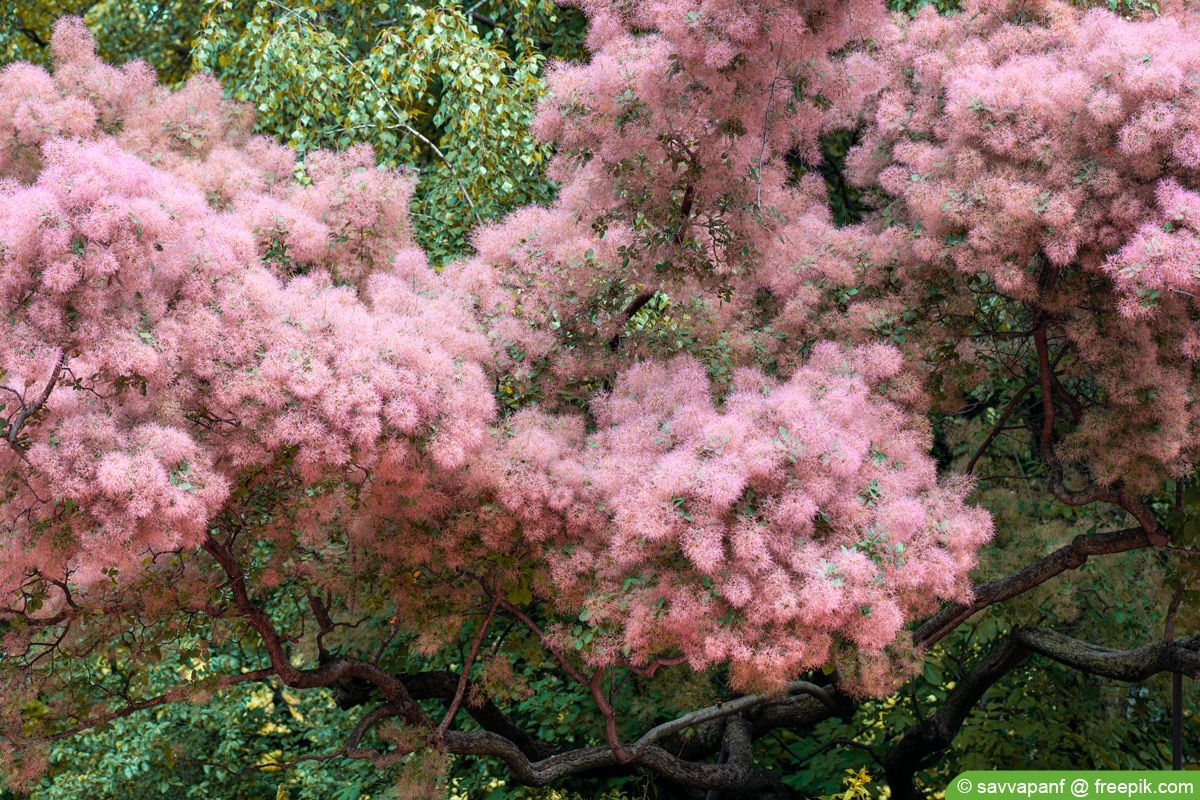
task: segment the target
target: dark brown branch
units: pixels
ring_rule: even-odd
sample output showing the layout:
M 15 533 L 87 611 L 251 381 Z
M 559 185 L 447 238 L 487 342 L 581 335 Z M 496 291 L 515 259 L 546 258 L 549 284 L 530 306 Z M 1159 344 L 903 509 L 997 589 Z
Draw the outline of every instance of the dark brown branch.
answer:
M 1077 507 L 1099 502 L 1104 502 L 1119 506 L 1136 518 L 1148 535 L 1152 544 L 1159 546 L 1167 543 L 1167 538 L 1151 510 L 1135 498 L 1128 497 L 1122 490 L 1119 482 L 1111 487 L 1094 486 L 1082 491 L 1069 490 L 1063 482 L 1063 467 L 1054 448 L 1053 433 L 1055 414 L 1053 398 L 1057 381 L 1049 355 L 1047 336 L 1048 317 L 1041 313 L 1039 322 L 1034 332 L 1034 340 L 1038 358 L 1040 387 L 1043 410 L 1042 426 L 1038 439 L 1041 458 L 1045 461 L 1048 472 L 1048 488 L 1055 498 L 1066 505 Z M 1081 411 L 1077 406 L 1072 406 L 1072 412 L 1077 418 Z M 1058 392 L 1066 394 L 1060 385 Z
M 483 729 L 503 737 L 514 743 L 529 759 L 535 761 L 547 758 L 557 750 L 553 746 L 538 739 L 522 728 L 513 723 L 500 709 L 491 698 L 484 695 L 480 703 L 469 703 L 466 707 L 468 713 Z M 446 700 L 453 697 L 458 685 L 458 676 L 445 670 L 424 672 L 402 676 L 406 688 L 415 700 L 436 698 Z M 468 680 L 467 693 L 472 692 L 473 686 Z
M 24 454 L 25 449 L 17 440 L 26 420 L 42 408 L 48 400 L 54 389 L 67 363 L 67 355 L 65 349 L 61 353 L 41 395 L 33 404 L 23 407 L 10 422 L 7 438 L 8 444 L 19 453 Z
M 1164 639 L 1169 641 L 1175 639 L 1175 626 L 1177 613 L 1186 589 L 1186 582 L 1182 580 L 1176 588 L 1169 602 L 1165 617 L 1164 630 Z
M 622 327 L 632 319 L 657 293 L 657 289 L 647 289 L 642 292 L 626 307 L 622 313 Z M 620 347 L 621 341 L 623 337 L 622 332 L 618 331 L 609 341 L 609 349 L 615 353 Z
M 673 239 L 676 245 L 681 244 L 689 224 L 695 198 L 695 186 L 694 182 L 690 182 L 686 185 L 682 200 L 680 213 L 681 219 L 678 228 L 673 237 Z
M 136 703 L 131 704 L 119 710 L 89 720 L 69 729 L 44 737 L 45 741 L 58 741 L 88 730 L 116 719 L 124 718 L 141 711 L 185 699 L 189 694 L 201 688 L 208 690 L 219 689 L 238 684 L 264 680 L 276 674 L 274 668 L 265 668 L 237 675 L 219 677 L 216 681 L 208 680 L 197 686 L 182 686 L 174 688 L 158 696 Z
M 1161 672 L 1179 672 L 1195 677 L 1200 676 L 1200 637 L 1158 642 L 1131 650 L 1112 649 L 1081 641 L 1049 629 L 1035 627 L 1015 629 L 975 665 L 971 671 L 948 696 L 941 708 L 922 722 L 909 728 L 884 755 L 883 760 L 893 798 L 897 800 L 917 800 L 925 795 L 915 786 L 914 775 L 934 756 L 949 746 L 967 717 L 990 687 L 1022 662 L 1031 653 L 1038 654 L 1076 670 L 1101 677 L 1137 683 Z
M 784 798 L 795 796 L 774 773 L 753 767 L 751 745 L 751 725 L 744 719 L 734 716 L 724 727 L 723 740 L 730 755 L 726 764 L 701 764 L 685 761 L 655 745 L 646 746 L 628 765 L 644 767 L 669 781 L 683 786 L 755 793 L 762 798 Z M 445 743 L 448 751 L 456 754 L 494 756 L 504 761 L 514 781 L 528 786 L 544 786 L 563 778 L 619 765 L 616 755 L 606 746 L 584 748 L 556 755 L 538 762 L 531 762 L 507 740 L 487 732 L 464 732 L 452 731 L 447 733 Z
M 318 597 L 314 596 L 311 591 L 305 588 L 305 594 L 318 625 L 318 630 L 316 641 L 319 661 L 323 663 L 329 660 L 329 655 L 324 645 L 324 637 L 334 630 L 335 625 L 329 614 L 328 606 L 323 604 Z
M 752 708 L 779 699 L 783 696 L 800 693 L 811 695 L 821 701 L 833 713 L 837 713 L 837 706 L 832 694 L 829 690 L 806 681 L 796 681 L 786 685 L 780 694 L 750 695 L 688 713 L 674 720 L 659 725 L 649 731 L 630 747 L 631 752 L 636 753 L 644 747 L 666 736 L 711 720 L 742 713 Z
M 977 463 L 987 449 L 1003 429 L 1012 413 L 1024 397 L 1033 387 L 1035 383 L 1027 383 L 1012 399 L 995 425 L 970 460 L 965 471 L 967 475 L 972 474 Z
M 1082 407 L 1077 398 L 1069 393 L 1058 379 L 1057 374 L 1051 372 L 1051 380 L 1054 392 L 1062 401 L 1066 403 L 1071 413 L 1073 421 L 1077 424 L 1081 422 L 1083 414 Z
M 436 733 L 440 737 L 448 730 L 463 701 L 467 690 L 470 670 L 476 659 L 485 634 L 494 616 L 500 600 L 500 594 L 497 592 L 475 638 L 471 649 L 463 664 L 461 674 L 451 703 Z
M 48 42 L 41 37 L 37 32 L 25 25 L 18 17 L 14 26 L 15 30 L 19 32 L 33 43 L 39 47 L 44 48 L 48 47 Z
M 283 639 L 266 613 L 253 603 L 249 595 L 244 574 L 231 551 L 209 534 L 201 546 L 223 569 L 228 579 L 227 585 L 232 593 L 237 612 L 258 633 L 275 672 L 287 686 L 300 689 L 326 687 L 346 678 L 359 678 L 377 687 L 388 701 L 395 705 L 401 718 L 410 724 L 431 728 L 430 721 L 422 708 L 412 700 L 400 679 L 372 663 L 359 659 L 336 657 L 313 669 L 301 669 L 293 665 L 283 645 Z
M 1039 444 L 1042 457 L 1049 462 L 1054 462 L 1052 437 L 1055 417 L 1052 393 L 1052 372 L 1046 335 L 1046 322 L 1043 320 L 1034 331 L 1034 341 L 1038 356 L 1040 393 L 1043 409 L 1042 427 L 1039 436 Z
M 1076 569 L 1084 564 L 1090 556 L 1119 553 L 1151 546 L 1151 541 L 1144 529 L 1139 527 L 1110 532 L 1078 535 L 1066 545 L 1009 576 L 982 584 L 973 588 L 974 600 L 968 604 L 953 603 L 945 607 L 919 627 L 914 635 L 914 642 L 921 647 L 927 647 L 937 642 L 978 611 L 1021 594 L 1068 570 Z
M 469 11 L 468 16 L 473 20 L 482 24 L 490 29 L 495 29 L 497 26 L 497 22 L 489 16 L 480 12 L 474 11 Z
M 582 685 L 587 686 L 589 682 L 570 661 L 566 659 L 564 655 L 550 646 L 549 639 L 537 624 L 528 615 L 501 598 L 500 607 L 525 625 L 547 649 L 563 668 L 569 676 Z
M 383 768 L 394 763 L 412 750 L 401 748 L 397 748 L 383 755 L 372 748 L 360 746 L 361 739 L 367 732 L 382 720 L 392 716 L 398 716 L 400 711 L 398 707 L 389 702 L 377 707 L 360 719 L 351 732 L 342 751 L 346 756 L 350 758 L 371 760 L 376 767 Z
M 947 697 L 940 709 L 920 723 L 909 728 L 894 745 L 885 752 L 882 758 L 893 800 L 917 800 L 923 797 L 914 783 L 914 775 L 930 756 L 940 752 L 950 745 L 965 720 L 991 686 L 1025 659 L 1029 651 L 1014 637 L 1008 635 L 980 661 Z

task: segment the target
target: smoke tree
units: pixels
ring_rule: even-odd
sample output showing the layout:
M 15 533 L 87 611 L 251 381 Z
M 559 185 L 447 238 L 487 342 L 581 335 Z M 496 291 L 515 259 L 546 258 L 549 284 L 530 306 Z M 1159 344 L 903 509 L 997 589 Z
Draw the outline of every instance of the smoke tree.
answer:
M 1195 17 L 1184 8 L 1168 8 L 1161 18 L 1126 21 L 1103 11 L 1084 12 L 1059 3 L 969 4 L 953 19 L 925 12 L 879 49 L 890 64 L 888 88 L 871 101 L 862 143 L 846 160 L 853 179 L 886 191 L 881 220 L 904 232 L 894 256 L 910 286 L 900 291 L 923 303 L 921 318 L 886 320 L 937 372 L 937 387 L 951 405 L 957 390 L 994 407 L 965 467 L 971 472 L 1009 424 L 1027 428 L 1045 492 L 1065 507 L 1118 507 L 1133 526 L 1124 530 L 1084 535 L 1022 571 L 979 588 L 973 605 L 945 609 L 916 632 L 917 643 L 934 643 L 981 606 L 1011 597 L 1093 556 L 1154 546 L 1186 551 L 1193 541 L 1194 498 L 1182 488 L 1196 464 L 1192 395 L 1196 375 L 1193 347 L 1195 273 L 1185 249 L 1191 236 L 1184 209 L 1194 181 L 1192 87 L 1196 72 Z M 883 758 L 894 790 L 910 793 L 918 759 L 948 743 L 977 699 L 1031 650 L 1088 672 L 1132 681 L 1169 668 L 1195 676 L 1194 639 L 1182 639 L 1151 665 L 1134 667 L 1130 652 L 1108 651 L 1102 661 L 1086 662 L 1085 647 L 1044 629 L 1017 629 L 985 656 L 939 710 L 907 733 Z M 1168 561 L 1166 639 L 1174 638 L 1178 613 L 1195 623 L 1187 555 Z M 1126 647 L 1144 642 L 1103 642 Z
M 53 73 L 22 63 L 0 72 L 1 287 L 8 328 L 0 345 L 4 551 L 2 758 L 16 787 L 39 774 L 47 743 L 137 712 L 252 681 L 274 680 L 292 690 L 328 689 L 357 715 L 340 750 L 297 757 L 367 759 L 382 767 L 404 763 L 401 792 L 427 790 L 452 755 L 495 759 L 518 784 L 649 770 L 670 790 L 788 797 L 794 790 L 753 759 L 758 738 L 846 712 L 856 698 L 891 694 L 919 665 L 922 653 L 978 610 L 1033 588 L 1095 555 L 1168 544 L 1161 487 L 1190 474 L 1196 447 L 1190 397 L 1195 376 L 1192 155 L 1195 21 L 1182 10 L 1145 23 L 1047 1 L 968 7 L 962 17 L 890 18 L 878 1 L 614 3 L 587 1 L 589 63 L 556 65 L 534 131 L 557 149 L 550 171 L 560 196 L 477 231 L 473 256 L 433 272 L 406 219 L 413 176 L 376 168 L 369 148 L 309 152 L 298 171 L 293 150 L 250 135 L 253 118 L 203 75 L 170 92 L 141 63 L 105 67 L 79 20 L 55 28 Z M 1032 428 L 1042 488 L 1059 503 L 1118 507 L 1132 527 L 1084 536 L 1002 580 L 970 588 L 977 549 L 993 535 L 989 514 L 967 502 L 970 478 L 937 472 L 929 417 L 955 412 L 970 397 L 1002 398 L 968 474 L 1011 420 Z M 1133 680 L 1168 669 L 1196 674 L 1195 639 L 1100 651 L 1046 627 L 1014 629 L 934 713 L 893 742 L 882 758 L 896 797 L 915 796 L 914 771 L 948 743 L 985 690 L 1033 651 L 1085 672 Z M 596 740 L 538 739 L 516 712 L 526 666 L 587 695 Z M 815 165 L 825 132 L 862 127 L 847 168 L 879 208 L 859 226 L 835 227 Z M 620 698 L 700 673 L 709 683 L 675 720 L 632 720 Z M 196 640 L 199 669 L 166 689 L 146 679 L 152 663 Z M 226 641 L 251 642 L 258 664 L 224 672 L 203 653 Z M 1027 89 L 1033 75 L 1055 77 L 1044 96 Z M 1182 497 L 1172 530 L 1187 528 Z

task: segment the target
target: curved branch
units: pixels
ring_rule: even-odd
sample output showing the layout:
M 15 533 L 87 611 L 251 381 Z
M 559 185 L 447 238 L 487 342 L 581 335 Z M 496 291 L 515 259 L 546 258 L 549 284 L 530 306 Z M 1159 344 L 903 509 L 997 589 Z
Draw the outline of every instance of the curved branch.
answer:
M 467 703 L 466 710 L 479 726 L 510 741 L 531 760 L 542 760 L 556 753 L 556 748 L 534 736 L 511 721 L 489 696 L 483 695 L 480 704 Z M 453 697 L 457 689 L 459 677 L 450 671 L 442 670 L 402 676 L 402 680 L 413 699 L 418 700 L 435 698 L 447 700 Z M 469 680 L 466 691 L 471 693 L 473 685 Z
M 27 419 L 41 409 L 49 399 L 67 363 L 68 357 L 64 349 L 60 355 L 42 393 L 34 403 L 23 407 L 10 422 L 8 427 L 7 442 L 20 454 L 24 455 L 25 449 L 19 441 L 19 435 Z
M 794 796 L 774 773 L 753 767 L 750 756 L 751 727 L 744 719 L 734 718 L 726 726 L 725 740 L 730 749 L 730 758 L 727 763 L 718 765 L 684 761 L 656 745 L 648 745 L 624 766 L 644 766 L 667 780 L 687 787 L 756 792 L 763 798 Z M 545 786 L 557 780 L 582 773 L 621 765 L 616 756 L 608 746 L 583 748 L 556 755 L 538 762 L 530 762 L 510 741 L 489 732 L 471 732 L 449 731 L 444 741 L 447 750 L 454 754 L 493 756 L 504 761 L 513 779 L 522 784 L 532 786 Z
M 826 688 L 818 686 L 807 681 L 796 681 L 786 685 L 780 693 L 747 696 L 688 713 L 676 719 L 659 725 L 651 729 L 629 748 L 630 752 L 636 756 L 640 749 L 659 739 L 687 728 L 724 717 L 740 713 L 788 695 L 802 693 L 816 697 L 833 713 L 837 713 L 838 707 L 832 695 Z
M 400 748 L 393 749 L 384 755 L 373 748 L 360 746 L 361 739 L 367 732 L 377 724 L 388 717 L 399 715 L 400 709 L 392 703 L 386 703 L 377 707 L 362 717 L 352 730 L 341 752 L 348 758 L 371 760 L 376 767 L 383 768 L 393 763 L 411 751 Z
M 451 703 L 437 731 L 437 736 L 442 736 L 448 730 L 462 703 L 467 691 L 470 670 L 476 659 L 480 647 L 487 630 L 493 618 L 500 599 L 499 593 L 497 592 L 486 617 L 481 624 L 469 654 L 463 665 L 461 674 Z
M 974 600 L 969 604 L 953 603 L 945 607 L 919 627 L 914 635 L 914 643 L 920 647 L 927 647 L 937 642 L 978 611 L 1021 594 L 1068 570 L 1076 569 L 1084 564 L 1091 555 L 1120 553 L 1151 546 L 1152 542 L 1144 529 L 1139 527 L 1116 531 L 1076 536 L 1070 543 L 1009 576 L 982 584 L 974 588 Z
M 245 576 L 231 550 L 211 535 L 206 535 L 202 547 L 218 564 L 226 574 L 237 612 L 259 635 L 275 672 L 286 685 L 295 688 L 310 688 L 325 687 L 345 678 L 359 678 L 375 685 L 398 710 L 399 714 L 405 722 L 430 728 L 430 721 L 424 711 L 411 697 L 400 679 L 372 663 L 359 659 L 336 657 L 313 669 L 301 669 L 293 665 L 283 645 L 283 640 L 268 615 L 251 600 L 246 584 Z
M 915 785 L 914 776 L 929 758 L 948 747 L 968 716 L 991 686 L 1024 661 L 1029 654 L 1038 654 L 1081 672 L 1123 681 L 1136 682 L 1162 672 L 1179 672 L 1195 677 L 1200 675 L 1200 636 L 1172 641 L 1161 641 L 1130 650 L 1119 650 L 1091 644 L 1046 628 L 1035 627 L 1015 629 L 978 662 L 949 695 L 938 710 L 920 723 L 909 728 L 882 758 L 894 800 L 916 800 L 924 796 Z
M 1193 678 L 1200 677 L 1200 635 L 1169 641 L 1161 641 L 1130 650 L 1113 649 L 1089 643 L 1046 628 L 1018 628 L 1013 634 L 1029 651 L 1039 654 L 1071 668 L 1093 675 L 1128 682 L 1139 682 L 1162 672 L 1179 672 Z
M 265 680 L 275 674 L 274 668 L 265 668 L 241 674 L 221 677 L 214 681 L 207 680 L 192 686 L 182 686 L 174 688 L 162 694 L 138 703 L 132 704 L 118 711 L 88 721 L 66 730 L 44 737 L 44 741 L 59 741 L 116 719 L 127 717 L 144 710 L 179 701 L 187 697 L 189 693 L 202 689 L 219 689 L 243 683 Z

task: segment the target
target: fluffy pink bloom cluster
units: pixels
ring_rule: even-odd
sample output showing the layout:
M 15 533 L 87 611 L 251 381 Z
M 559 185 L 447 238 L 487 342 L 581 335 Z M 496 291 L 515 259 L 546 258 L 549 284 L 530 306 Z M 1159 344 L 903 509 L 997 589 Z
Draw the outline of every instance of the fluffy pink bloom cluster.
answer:
M 612 391 L 594 402 L 596 431 L 586 430 L 581 417 L 568 424 L 532 410 L 515 415 L 507 447 L 481 469 L 504 476 L 496 497 L 547 555 L 555 601 L 563 609 L 585 608 L 587 621 L 601 632 L 587 656 L 596 663 L 647 663 L 657 656 L 684 653 L 696 669 L 729 662 L 733 680 L 740 686 L 775 686 L 804 670 L 830 662 L 831 647 L 843 641 L 868 654 L 878 654 L 896 638 L 907 619 L 935 608 L 939 598 L 965 599 L 976 550 L 992 533 L 987 513 L 963 505 L 964 486 L 939 484 L 929 455 L 929 433 L 918 417 L 878 397 L 875 390 L 903 367 L 896 351 L 879 345 L 847 352 L 825 343 L 788 380 L 772 380 L 753 370 L 739 371 L 721 407 L 715 407 L 705 371 L 696 360 L 683 356 L 666 364 L 644 363 L 623 373 Z M 892 674 L 865 689 L 887 692 Z
M 881 66 L 861 55 L 831 58 L 887 21 L 878 0 L 750 3 L 591 3 L 593 62 L 555 70 L 539 129 L 557 142 L 561 197 L 552 207 L 525 209 L 479 235 L 477 256 L 435 275 L 413 245 L 406 219 L 411 177 L 373 168 L 369 150 L 308 156 L 299 181 L 291 151 L 249 135 L 250 118 L 202 76 L 175 93 L 156 87 L 145 66 L 104 67 L 80 22 L 57 27 L 54 75 L 19 64 L 0 73 L 0 299 L 10 322 L 0 352 L 10 445 L 0 453 L 5 492 L 0 522 L 19 545 L 0 552 L 0 587 L 11 592 L 33 572 L 88 588 L 106 571 L 139 569 L 147 553 L 194 548 L 214 526 L 243 525 L 255 491 L 269 493 L 270 512 L 254 510 L 255 537 L 272 539 L 254 577 L 267 587 L 299 579 L 359 609 L 387 602 L 429 651 L 458 633 L 461 617 L 485 592 L 524 588 L 560 615 L 586 617 L 590 637 L 575 644 L 589 663 L 643 665 L 681 656 L 698 668 L 728 662 L 738 687 L 774 687 L 806 669 L 838 662 L 865 692 L 890 692 L 904 624 L 946 599 L 965 599 L 975 550 L 992 533 L 988 516 L 964 503 L 966 485 L 937 479 L 918 372 L 857 322 L 895 303 L 885 273 L 864 268 L 902 246 L 895 235 L 834 229 L 817 178 L 793 182 L 788 157 L 816 158 L 817 137 L 886 85 Z M 838 290 L 869 285 L 871 309 L 839 308 Z M 491 377 L 521 410 L 496 425 Z M 565 648 L 570 634 L 559 629 L 546 644 Z M 849 332 L 845 347 L 819 340 Z
M 922 289 L 948 279 L 965 298 L 967 279 L 985 277 L 999 297 L 1038 312 L 1032 323 L 1049 320 L 1073 356 L 1062 363 L 1060 382 L 1074 381 L 1103 402 L 1085 402 L 1075 410 L 1078 426 L 1063 444 L 1063 453 L 1085 467 L 1100 485 L 1119 481 L 1136 492 L 1155 488 L 1165 475 L 1187 473 L 1200 454 L 1200 413 L 1194 401 L 1200 345 L 1195 298 L 1200 291 L 1196 172 L 1200 167 L 1200 22 L 1190 10 L 1134 23 L 1102 10 L 1086 12 L 1055 0 L 1020 3 L 973 2 L 952 18 L 928 10 L 878 42 L 877 54 L 892 79 L 871 105 L 862 143 L 847 158 L 849 170 L 863 185 L 875 183 L 902 202 L 892 210 L 910 229 L 893 256 L 903 266 L 902 279 Z M 954 342 L 958 355 L 984 366 L 994 350 L 983 340 Z
M 1028 262 L 1038 253 L 1060 268 L 1077 262 L 1087 270 L 1114 269 L 1109 255 L 1125 245 L 1133 232 L 1159 214 L 1155 185 L 1175 167 L 1200 168 L 1200 134 L 1194 130 L 1198 99 L 1187 87 L 1200 66 L 1200 45 L 1188 15 L 1132 23 L 1100 9 L 1085 14 L 1065 3 L 1043 0 L 1022 9 L 1041 24 L 1019 23 L 993 4 L 978 4 L 953 17 L 938 16 L 929 9 L 903 31 L 901 40 L 883 46 L 897 78 L 876 105 L 869 133 L 847 161 L 860 181 L 876 179 L 887 192 L 902 197 L 924 232 L 916 251 L 924 259 L 946 254 L 965 272 L 988 271 L 1002 290 L 1015 296 L 1033 296 Z M 947 239 L 966 238 L 947 248 Z M 1159 281 L 1152 271 L 1145 280 Z
M 822 280 L 827 269 L 843 282 L 854 279 L 853 261 L 817 258 L 822 237 L 834 237 L 821 180 L 814 174 L 794 183 L 790 158 L 819 159 L 819 135 L 841 123 L 886 80 L 878 64 L 860 55 L 836 59 L 829 54 L 874 35 L 888 19 L 879 0 L 744 3 L 726 0 L 688 2 L 582 3 L 592 22 L 588 41 L 595 53 L 587 64 L 553 66 L 547 80 L 552 94 L 537 117 L 536 131 L 557 146 L 550 172 L 562 185 L 554 208 L 529 208 L 477 236 L 478 258 L 458 269 L 460 286 L 477 295 L 499 350 L 501 369 L 536 385 L 542 403 L 583 396 L 619 364 L 673 353 L 679 336 L 720 346 L 734 365 L 772 357 L 795 367 L 795 342 L 781 340 L 762 327 L 761 292 L 779 292 L 779 325 L 811 334 L 813 294 L 791 290 Z M 653 329 L 628 329 L 628 314 L 644 291 L 671 303 L 669 324 L 678 335 L 657 338 Z M 616 357 L 608 345 L 616 337 L 623 341 Z
M 861 55 L 830 57 L 888 24 L 881 2 L 740 3 L 710 0 L 700 2 L 583 3 L 592 21 L 590 63 L 555 67 L 537 129 L 558 146 L 553 172 L 563 185 L 554 206 L 523 210 L 477 236 L 477 257 L 445 270 L 452 283 L 472 296 L 497 350 L 497 371 L 539 404 L 508 419 L 500 451 L 481 459 L 472 477 L 495 501 L 468 519 L 488 526 L 496 548 L 521 541 L 550 567 L 533 589 L 569 615 L 582 607 L 591 632 L 586 642 L 562 632 L 557 642 L 602 665 L 683 655 L 697 668 L 728 662 L 739 687 L 775 686 L 805 669 L 836 661 L 857 674 L 859 690 L 887 694 L 899 665 L 883 653 L 907 622 L 947 598 L 965 599 L 976 548 L 992 534 L 988 516 L 964 504 L 965 486 L 937 482 L 919 387 L 894 348 L 877 344 L 850 350 L 812 340 L 849 332 L 851 341 L 869 338 L 864 326 L 827 313 L 832 290 L 866 281 L 882 292 L 887 280 L 860 268 L 870 258 L 886 259 L 898 248 L 895 236 L 834 229 L 819 179 L 793 180 L 789 157 L 818 158 L 818 134 L 841 123 L 886 81 L 881 65 Z M 877 299 L 849 315 L 860 322 L 895 299 Z
M 293 180 L 294 158 L 288 149 L 249 136 L 246 116 L 223 100 L 217 83 L 198 77 L 177 93 L 158 88 L 144 64 L 116 70 L 97 61 L 83 23 L 68 20 L 55 28 L 55 74 L 19 63 L 0 73 L 0 292 L 7 323 L 0 347 L 6 443 L 0 454 L 4 486 L 0 524 L 18 545 L 0 551 L 0 586 L 10 592 L 32 572 L 86 587 L 108 569 L 136 568 L 149 552 L 195 547 L 242 478 L 288 463 L 305 486 L 327 479 L 408 486 L 431 470 L 457 470 L 483 442 L 495 406 L 479 363 L 487 358 L 487 342 L 412 244 L 406 217 L 412 179 L 402 173 L 376 170 L 369 149 L 321 155 L 307 161 L 308 186 Z
M 824 111 L 822 100 L 838 99 L 851 108 L 875 86 L 861 77 L 850 80 L 847 62 L 830 54 L 854 42 L 872 38 L 885 20 L 881 3 L 871 0 L 744 3 L 736 0 L 683 0 L 613 4 L 602 0 L 581 1 L 591 24 L 588 41 L 594 57 L 585 65 L 560 65 L 548 78 L 553 98 L 539 116 L 535 129 L 560 147 L 554 175 L 571 184 L 562 191 L 561 206 L 589 214 L 618 209 L 643 209 L 648 216 L 672 209 L 672 195 L 692 184 L 695 199 L 691 208 L 697 224 L 729 216 L 725 204 L 754 203 L 786 213 L 790 194 L 785 188 L 789 168 L 782 157 L 797 147 L 802 158 L 820 159 L 817 136 L 840 119 Z M 758 238 L 744 223 L 728 236 Z M 870 65 L 853 57 L 848 64 Z

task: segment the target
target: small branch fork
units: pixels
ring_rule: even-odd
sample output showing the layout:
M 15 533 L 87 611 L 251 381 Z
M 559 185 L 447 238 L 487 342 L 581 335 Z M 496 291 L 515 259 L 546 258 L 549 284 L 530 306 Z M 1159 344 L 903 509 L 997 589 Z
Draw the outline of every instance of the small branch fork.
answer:
M 469 654 L 463 665 L 460 679 L 456 688 L 455 694 L 450 706 L 437 730 L 436 736 L 441 739 L 448 730 L 463 701 L 467 689 L 470 670 L 475 661 L 487 630 L 493 618 L 501 597 L 497 590 L 486 617 L 482 622 L 473 643 Z
M 41 394 L 33 404 L 25 404 L 23 396 L 13 390 L 6 387 L 0 387 L 18 397 L 22 407 L 8 420 L 8 431 L 5 439 L 9 446 L 24 459 L 26 448 L 20 441 L 20 435 L 26 421 L 34 414 L 43 408 L 54 390 L 68 362 L 68 357 L 64 349 L 61 353 Z
M 1038 381 L 1043 414 L 1042 425 L 1038 435 L 1038 446 L 1048 471 L 1048 488 L 1055 498 L 1066 505 L 1076 507 L 1099 502 L 1108 503 L 1122 508 L 1135 518 L 1145 532 L 1151 545 L 1160 546 L 1168 544 L 1168 537 L 1149 507 L 1125 493 L 1119 483 L 1111 487 L 1094 486 L 1082 491 L 1075 491 L 1066 487 L 1063 480 L 1063 466 L 1055 449 L 1054 428 L 1056 417 L 1054 397 L 1058 397 L 1067 403 L 1073 419 L 1078 423 L 1083 411 L 1079 403 L 1067 393 L 1058 380 L 1051 360 L 1047 336 L 1050 320 L 1049 314 L 1038 310 L 1033 335 L 1038 363 Z M 1046 270 L 1040 282 L 1044 288 L 1052 286 L 1056 277 L 1055 270 Z

